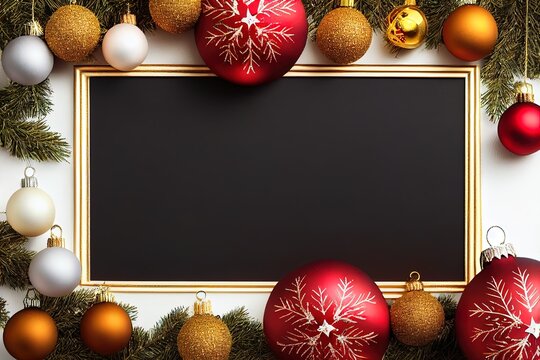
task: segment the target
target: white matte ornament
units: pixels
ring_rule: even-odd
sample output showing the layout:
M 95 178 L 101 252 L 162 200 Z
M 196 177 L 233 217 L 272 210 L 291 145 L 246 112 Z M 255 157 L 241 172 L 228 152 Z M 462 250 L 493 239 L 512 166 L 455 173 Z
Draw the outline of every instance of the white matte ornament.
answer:
M 127 23 L 120 23 L 109 29 L 104 38 L 102 46 L 103 55 L 108 63 L 115 68 L 122 71 L 128 71 L 132 70 L 144 62 L 148 53 L 148 44 L 147 39 L 143 32 L 135 25 Z
M 27 187 L 17 190 L 9 199 L 6 208 L 6 216 L 8 222 L 14 230 L 23 235 L 29 237 L 33 237 L 41 235 L 48 231 L 54 223 L 55 217 L 55 207 L 53 202 L 49 195 L 44 191 L 36 187 Z
M 27 86 L 36 85 L 47 79 L 53 69 L 54 63 L 54 59 L 53 55 L 45 43 L 40 37 L 31 35 L 24 35 L 16 38 L 9 42 L 2 53 L 2 64 L 4 71 L 10 80 L 19 84 Z
M 79 284 L 81 277 L 81 266 L 79 261 L 73 252 L 61 247 L 50 247 L 39 252 L 31 261 L 28 274 L 31 284 L 43 295 L 51 297 L 60 297 L 69 295 Z

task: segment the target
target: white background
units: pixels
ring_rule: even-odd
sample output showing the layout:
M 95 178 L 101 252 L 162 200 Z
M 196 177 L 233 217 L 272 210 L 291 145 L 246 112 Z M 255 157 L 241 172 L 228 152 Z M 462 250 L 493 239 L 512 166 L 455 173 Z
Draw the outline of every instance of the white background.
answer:
M 526 157 L 518 157 L 511 154 L 500 145 L 496 132 L 496 125 L 488 121 L 487 115 L 482 114 L 481 124 L 482 136 L 482 213 L 484 230 L 495 224 L 504 227 L 509 238 L 522 256 L 540 259 L 540 157 L 540 153 Z M 40 187 L 51 195 L 56 205 L 56 223 L 63 227 L 67 248 L 72 246 L 73 223 L 74 213 L 73 167 L 71 159 L 69 163 L 34 163 Z M 72 66 L 57 59 L 50 78 L 52 82 L 54 109 L 48 118 L 52 130 L 62 133 L 69 143 L 73 144 L 73 101 L 74 91 Z M 150 49 L 146 64 L 203 64 L 196 49 L 192 32 L 177 36 L 158 31 L 149 35 Z M 149 328 L 173 307 L 190 305 L 193 301 L 193 294 L 115 294 L 118 300 L 138 306 L 139 316 L 135 325 Z M 379 33 L 374 38 L 370 49 L 358 64 L 462 64 L 449 54 L 444 47 L 435 52 L 422 49 L 403 52 L 397 57 L 389 53 Z M 20 182 L 26 163 L 8 155 L 6 151 L 0 150 L 0 211 L 4 211 L 9 196 L 20 187 Z M 268 294 L 211 294 L 215 313 L 220 314 L 240 306 L 246 306 L 254 317 L 261 319 Z M 0 296 L 9 301 L 8 309 L 12 314 L 22 308 L 23 293 L 0 287 Z M 315 64 L 327 62 L 318 51 L 314 44 L 310 40 L 298 64 Z M 46 246 L 46 235 L 29 240 L 29 248 L 38 251 Z M 11 359 L 1 344 L 0 349 L 0 359 Z M 5 86 L 7 82 L 5 75 L 0 71 L 0 86 Z M 387 96 L 395 103 L 395 95 L 389 88 Z M 536 92 L 540 98 L 540 82 L 534 83 Z M 96 58 L 101 59 L 101 49 L 95 51 Z M 421 106 L 422 100 L 419 96 L 417 106 Z M 181 253 L 178 260 L 182 260 Z

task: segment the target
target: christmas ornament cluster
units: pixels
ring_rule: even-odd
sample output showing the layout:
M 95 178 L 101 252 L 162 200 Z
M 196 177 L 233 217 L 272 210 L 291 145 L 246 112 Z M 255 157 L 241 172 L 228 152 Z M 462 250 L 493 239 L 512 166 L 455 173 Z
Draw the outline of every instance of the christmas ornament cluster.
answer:
M 301 0 L 192 0 L 186 1 L 150 0 L 147 6 L 154 23 L 165 31 L 179 35 L 195 28 L 195 42 L 202 59 L 215 74 L 231 82 L 243 85 L 258 85 L 277 79 L 289 71 L 299 58 L 306 44 L 308 32 L 308 20 Z M 91 10 L 74 2 L 60 7 L 47 20 L 44 33 L 45 43 L 40 37 L 44 32 L 34 18 L 27 34 L 12 40 L 6 47 L 2 55 L 2 63 L 8 78 L 24 86 L 39 84 L 50 75 L 53 65 L 53 54 L 64 62 L 83 62 L 94 52 L 101 40 L 102 31 L 99 20 Z M 338 0 L 335 8 L 326 14 L 319 25 L 316 34 L 316 45 L 329 60 L 339 64 L 349 64 L 359 60 L 369 50 L 374 32 L 366 17 L 356 8 L 354 0 Z M 455 56 L 465 61 L 476 61 L 488 55 L 495 45 L 498 33 L 497 25 L 492 15 L 483 7 L 476 5 L 464 5 L 452 12 L 445 22 L 442 33 L 446 47 Z M 144 33 L 137 25 L 137 20 L 128 7 L 127 12 L 119 17 L 120 23 L 107 30 L 102 40 L 102 55 L 110 65 L 121 71 L 129 71 L 144 63 L 148 53 L 148 42 Z M 414 0 L 406 0 L 404 4 L 393 9 L 388 15 L 386 36 L 389 43 L 398 48 L 413 49 L 422 44 L 428 31 L 427 19 Z

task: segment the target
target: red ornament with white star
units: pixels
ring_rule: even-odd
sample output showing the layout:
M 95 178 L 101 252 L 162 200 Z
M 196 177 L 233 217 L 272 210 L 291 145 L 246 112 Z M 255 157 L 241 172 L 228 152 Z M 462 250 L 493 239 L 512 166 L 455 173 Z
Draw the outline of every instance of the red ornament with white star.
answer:
M 388 306 L 379 288 L 368 276 L 354 266 L 339 261 L 322 261 L 308 265 L 289 274 L 276 285 L 267 303 L 264 316 L 264 332 L 271 349 L 280 360 L 323 360 L 338 359 L 343 360 L 382 359 L 388 345 L 390 328 Z
M 211 70 L 219 76 L 232 82 L 243 85 L 256 85 L 277 79 L 289 71 L 298 59 L 306 44 L 308 27 L 305 11 L 301 0 L 202 0 L 202 13 L 195 31 L 196 42 L 200 55 Z
M 516 257 L 513 248 L 509 243 L 484 250 L 482 261 L 483 269 L 467 286 L 459 302 L 456 314 L 456 331 L 459 344 L 468 360 L 540 360 L 540 262 L 533 259 Z

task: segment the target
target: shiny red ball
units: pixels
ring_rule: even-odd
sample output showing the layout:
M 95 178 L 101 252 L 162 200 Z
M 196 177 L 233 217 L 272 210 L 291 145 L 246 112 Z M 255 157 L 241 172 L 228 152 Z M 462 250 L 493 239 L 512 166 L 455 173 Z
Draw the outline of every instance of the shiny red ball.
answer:
M 301 0 L 202 0 L 202 13 L 198 22 L 195 33 L 196 42 L 200 55 L 211 70 L 219 76 L 231 82 L 243 85 L 259 85 L 276 79 L 282 76 L 291 69 L 301 54 L 306 44 L 308 27 L 305 11 Z
M 517 155 L 528 155 L 540 150 L 540 106 L 531 102 L 523 102 L 514 104 L 504 112 L 499 122 L 498 129 L 498 133 L 500 141 L 508 150 Z
M 282 360 L 336 359 L 349 360 L 361 359 L 376 360 L 382 359 L 388 345 L 390 328 L 388 306 L 379 288 L 367 275 L 355 267 L 346 263 L 335 261 L 320 261 L 301 268 L 289 274 L 276 285 L 267 303 L 264 316 L 264 330 L 267 341 L 275 355 Z
M 466 288 L 458 304 L 455 322 L 458 342 L 468 360 L 518 360 L 535 359 L 540 353 L 540 262 L 532 259 L 509 256 L 494 260 L 473 279 Z

